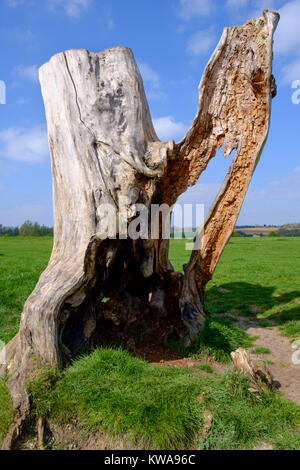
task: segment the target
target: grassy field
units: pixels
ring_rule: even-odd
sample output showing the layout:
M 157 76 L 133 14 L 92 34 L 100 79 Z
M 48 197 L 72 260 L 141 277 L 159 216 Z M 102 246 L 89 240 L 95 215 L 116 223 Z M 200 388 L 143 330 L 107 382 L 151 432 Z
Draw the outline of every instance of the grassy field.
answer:
M 207 291 L 207 307 L 211 312 L 220 313 L 230 313 L 252 317 L 254 316 L 267 326 L 269 321 L 282 326 L 283 332 L 292 336 L 300 336 L 300 238 L 232 238 L 228 244 L 222 256 L 215 273 L 213 281 L 209 283 Z M 18 330 L 19 319 L 24 302 L 33 289 L 41 273 L 46 266 L 51 252 L 52 244 L 52 238 L 31 238 L 23 237 L 7 238 L 1 237 L 0 242 L 0 340 L 6 342 L 10 340 Z M 189 252 L 185 250 L 185 240 L 171 240 L 170 257 L 175 269 L 181 271 L 183 265 L 189 259 Z
M 266 393 L 258 401 L 249 390 L 249 382 L 231 373 L 218 374 L 207 364 L 199 365 L 198 370 L 154 367 L 124 352 L 105 349 L 97 351 L 78 360 L 62 374 L 51 369 L 41 370 L 41 377 L 29 386 L 35 405 L 37 415 L 43 414 L 62 424 L 68 421 L 76 422 L 79 429 L 86 433 L 104 430 L 114 435 L 124 436 L 144 446 L 159 448 L 197 447 L 204 449 L 231 449 L 250 448 L 260 442 L 270 442 L 278 449 L 300 449 L 300 435 L 294 432 L 300 422 L 300 410 L 275 392 Z M 208 284 L 206 308 L 210 315 L 201 341 L 208 348 L 208 352 L 221 352 L 220 357 L 248 341 L 246 333 L 235 325 L 234 320 L 220 320 L 217 314 L 229 314 L 234 317 L 242 316 L 250 320 L 257 319 L 262 327 L 278 325 L 282 334 L 293 338 L 300 337 L 300 238 L 232 238 L 222 256 L 213 280 Z M 52 244 L 52 238 L 18 238 L 0 238 L 0 339 L 7 342 L 17 331 L 23 304 L 35 285 L 49 258 Z M 12 410 L 4 381 L 0 381 L 0 443 L 11 419 Z M 190 256 L 185 249 L 185 240 L 171 240 L 170 255 L 174 268 L 179 271 Z M 209 435 L 204 437 L 199 432 L 203 423 L 204 410 L 211 412 L 213 416 L 213 424 Z M 260 348 L 260 354 L 268 354 L 266 348 Z
M 300 238 L 232 238 L 226 247 L 215 272 L 213 280 L 207 286 L 207 308 L 210 312 L 219 313 L 230 313 L 238 316 L 253 317 L 257 318 L 262 326 L 279 325 L 283 334 L 292 337 L 300 336 Z M 170 253 L 170 257 L 176 270 L 180 270 L 182 265 L 188 259 L 188 254 L 185 250 L 185 240 L 172 242 Z
M 47 264 L 51 253 L 52 245 L 52 237 L 7 237 L 0 237 L 0 340 L 7 342 L 17 333 L 19 324 L 20 316 L 25 301 L 34 288 L 42 271 L 44 270 Z

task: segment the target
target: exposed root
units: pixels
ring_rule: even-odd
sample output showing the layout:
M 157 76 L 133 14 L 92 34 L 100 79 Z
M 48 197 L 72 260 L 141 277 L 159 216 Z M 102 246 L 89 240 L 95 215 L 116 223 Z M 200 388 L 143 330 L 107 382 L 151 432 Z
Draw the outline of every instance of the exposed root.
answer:
M 26 383 L 41 363 L 32 353 L 31 349 L 28 347 L 24 353 L 22 362 L 18 370 L 11 376 L 7 382 L 7 385 L 11 396 L 12 402 L 15 412 L 11 426 L 2 444 L 2 450 L 12 450 L 17 442 L 21 437 L 27 422 L 30 417 L 30 413 L 31 409 L 29 396 L 27 392 Z

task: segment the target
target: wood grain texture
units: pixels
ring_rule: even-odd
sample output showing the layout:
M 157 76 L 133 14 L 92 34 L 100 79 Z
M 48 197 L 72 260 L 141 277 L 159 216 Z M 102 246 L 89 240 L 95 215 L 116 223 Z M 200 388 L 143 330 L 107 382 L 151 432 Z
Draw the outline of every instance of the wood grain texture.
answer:
M 93 249 L 91 244 L 97 242 L 96 233 L 105 231 L 108 221 L 100 214 L 102 204 L 113 204 L 119 211 L 119 199 L 123 198 L 122 210 L 130 217 L 134 216 L 134 204 L 140 201 L 149 205 L 154 192 L 155 182 L 164 170 L 168 150 L 172 148 L 172 143 L 160 143 L 155 133 L 146 100 L 142 80 L 131 51 L 123 46 L 95 54 L 82 50 L 72 50 L 56 55 L 40 69 L 40 78 L 45 105 L 52 165 L 54 204 L 54 245 L 50 262 L 34 291 L 26 303 L 22 317 L 21 330 L 37 354 L 52 365 L 58 362 L 57 350 L 58 346 L 57 327 L 61 306 L 68 300 L 74 307 L 85 299 L 84 288 L 90 279 L 84 268 L 87 255 Z M 146 184 L 139 184 L 142 176 Z

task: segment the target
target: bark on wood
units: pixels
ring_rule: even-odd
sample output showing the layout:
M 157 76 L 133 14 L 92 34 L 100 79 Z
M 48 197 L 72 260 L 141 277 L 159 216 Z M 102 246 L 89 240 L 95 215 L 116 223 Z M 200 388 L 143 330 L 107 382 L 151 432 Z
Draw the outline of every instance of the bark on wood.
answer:
M 154 130 L 140 74 L 131 51 L 123 46 L 92 54 L 85 50 L 71 50 L 56 55 L 40 69 L 40 79 L 45 105 L 52 165 L 54 204 L 54 246 L 49 264 L 25 305 L 22 315 L 18 342 L 21 353 L 16 361 L 30 350 L 47 364 L 64 366 L 83 345 L 98 345 L 104 340 L 120 339 L 121 344 L 135 349 L 161 330 L 192 340 L 199 334 L 205 318 L 203 305 L 205 285 L 210 280 L 222 252 L 232 233 L 251 178 L 267 137 L 269 126 L 271 94 L 273 90 L 272 69 L 272 39 L 279 17 L 275 12 L 265 11 L 263 16 L 240 27 L 226 28 L 205 70 L 200 84 L 198 112 L 188 133 L 180 143 L 160 142 Z M 100 211 L 105 203 L 114 204 L 118 215 L 127 215 L 130 221 L 137 213 L 137 204 L 174 204 L 180 194 L 195 183 L 222 145 L 225 158 L 236 150 L 228 173 L 202 228 L 204 238 L 200 249 L 194 251 L 183 275 L 174 272 L 168 258 L 168 240 L 101 239 L 98 234 L 105 231 L 109 219 Z

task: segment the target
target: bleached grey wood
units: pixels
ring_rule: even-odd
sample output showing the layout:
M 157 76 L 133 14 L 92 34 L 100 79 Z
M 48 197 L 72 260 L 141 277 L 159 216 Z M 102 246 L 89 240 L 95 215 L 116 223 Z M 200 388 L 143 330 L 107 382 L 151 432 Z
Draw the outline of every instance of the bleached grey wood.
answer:
M 173 143 L 160 143 L 154 130 L 145 95 L 142 80 L 131 51 L 123 46 L 92 54 L 85 50 L 72 50 L 56 55 L 40 69 L 40 79 L 45 105 L 52 165 L 53 181 L 55 233 L 53 250 L 49 265 L 41 277 L 37 286 L 25 305 L 21 323 L 21 330 L 35 352 L 50 364 L 58 364 L 58 352 L 57 321 L 62 304 L 73 294 L 77 295 L 69 302 L 75 306 L 84 300 L 85 294 L 82 288 L 87 279 L 84 267 L 88 247 L 94 235 L 105 230 L 107 221 L 100 218 L 99 211 L 102 204 L 112 204 L 119 210 L 118 202 L 120 197 L 129 201 L 121 207 L 130 216 L 134 216 L 134 204 L 141 200 L 149 206 L 154 191 L 156 179 L 161 176 L 166 165 L 167 151 L 172 149 Z M 147 189 L 137 188 L 136 175 L 147 177 Z

